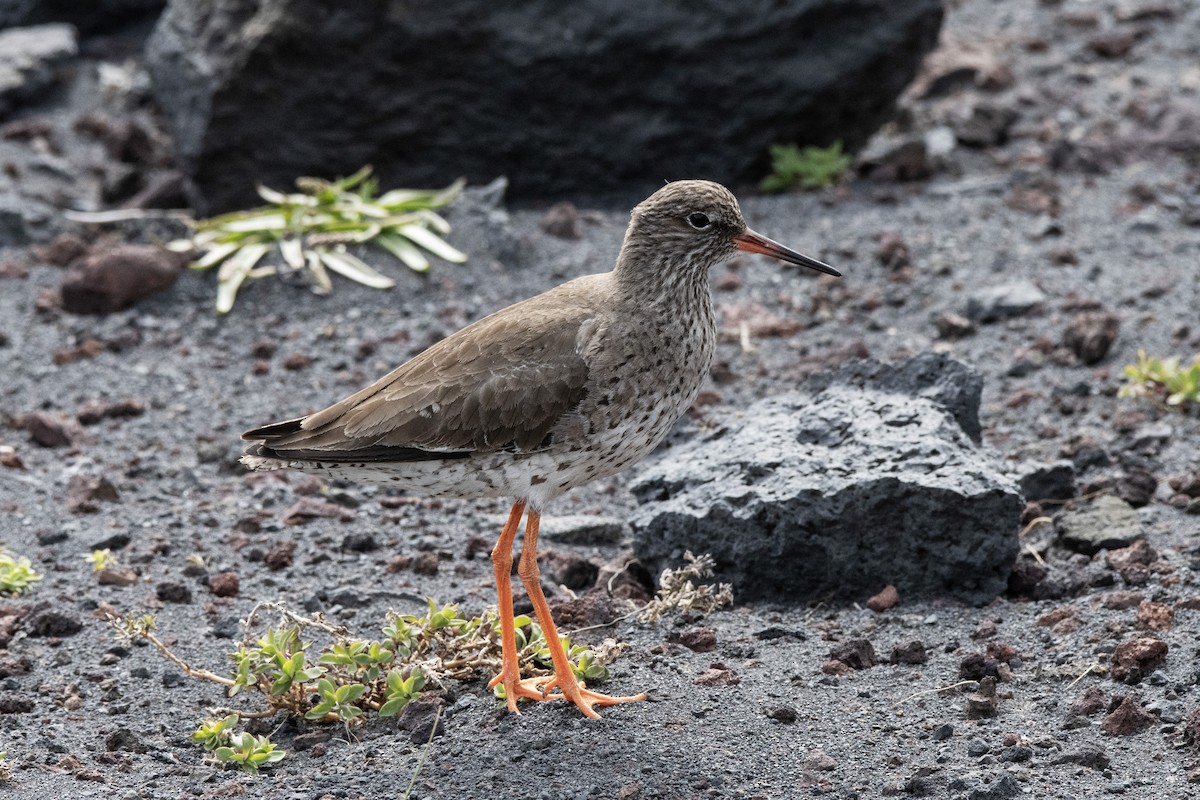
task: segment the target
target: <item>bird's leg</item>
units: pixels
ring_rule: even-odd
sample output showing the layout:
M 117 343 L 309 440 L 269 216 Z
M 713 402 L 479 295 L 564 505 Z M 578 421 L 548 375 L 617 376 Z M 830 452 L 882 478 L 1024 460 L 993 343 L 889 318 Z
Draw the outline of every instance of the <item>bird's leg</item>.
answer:
M 500 683 L 504 686 L 506 703 L 509 710 L 518 714 L 516 703 L 518 697 L 545 699 L 546 695 L 540 686 L 534 687 L 527 686 L 521 681 L 516 643 L 512 593 L 511 589 L 512 553 L 516 533 L 527 504 L 519 499 L 513 506 L 508 519 L 492 552 L 493 565 L 498 594 L 498 611 L 502 641 L 502 670 L 489 684 L 489 689 Z M 541 679 L 544 684 L 549 679 Z M 557 699 L 562 695 L 554 695 Z
M 552 657 L 555 673 L 552 679 L 537 679 L 537 690 L 543 691 L 556 687 L 562 694 L 551 696 L 556 699 L 560 697 L 571 701 L 588 717 L 599 718 L 592 705 L 603 706 L 646 699 L 645 693 L 633 696 L 613 697 L 588 690 L 576 679 L 567 654 L 560 640 L 541 586 L 537 560 L 537 542 L 540 513 L 534 509 L 529 509 L 523 546 L 518 568 L 518 573 L 530 598 Z

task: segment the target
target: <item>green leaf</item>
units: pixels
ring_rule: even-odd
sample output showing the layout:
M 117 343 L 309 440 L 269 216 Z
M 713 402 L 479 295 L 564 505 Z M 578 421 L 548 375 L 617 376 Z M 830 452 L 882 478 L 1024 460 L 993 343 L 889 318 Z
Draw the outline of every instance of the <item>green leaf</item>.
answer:
M 467 259 L 466 255 L 451 246 L 427 229 L 417 224 L 410 224 L 400 228 L 399 233 L 421 247 L 431 252 L 435 255 L 447 261 L 454 263 L 464 263 Z
M 328 268 L 346 277 L 373 288 L 384 289 L 392 288 L 395 284 L 393 280 L 379 273 L 360 259 L 346 252 L 337 252 L 321 248 L 317 250 L 321 260 Z

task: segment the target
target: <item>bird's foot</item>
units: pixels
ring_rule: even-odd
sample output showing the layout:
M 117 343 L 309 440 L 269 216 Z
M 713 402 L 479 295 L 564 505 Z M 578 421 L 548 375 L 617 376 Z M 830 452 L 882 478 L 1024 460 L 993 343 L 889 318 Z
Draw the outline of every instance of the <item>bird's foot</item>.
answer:
M 585 716 L 598 719 L 600 715 L 595 711 L 594 706 L 607 706 L 631 702 L 647 700 L 646 693 L 641 693 L 631 696 L 613 696 L 600 693 L 588 689 L 573 678 L 567 686 L 558 687 L 562 697 L 574 703 Z
M 589 690 L 572 677 L 565 688 L 560 687 L 557 676 L 551 675 L 505 681 L 503 673 L 490 680 L 489 689 L 503 683 L 506 703 L 509 710 L 517 713 L 516 700 L 520 698 L 538 701 L 553 700 L 567 700 L 573 703 L 589 718 L 600 718 L 593 706 L 608 706 L 623 703 L 645 700 L 647 696 L 643 693 L 631 696 L 612 696 Z
M 515 676 L 508 676 L 502 671 L 489 682 L 489 688 L 494 688 L 498 685 L 503 685 L 504 697 L 508 710 L 520 714 L 516 704 L 518 699 L 527 699 L 539 701 L 565 699 L 563 694 L 550 692 L 558 684 L 555 676 L 543 676 L 521 679 Z

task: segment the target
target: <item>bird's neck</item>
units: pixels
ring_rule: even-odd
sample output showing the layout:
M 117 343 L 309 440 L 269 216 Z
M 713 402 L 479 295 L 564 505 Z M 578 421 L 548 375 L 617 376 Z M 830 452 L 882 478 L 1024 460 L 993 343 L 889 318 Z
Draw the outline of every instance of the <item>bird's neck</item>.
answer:
M 677 252 L 672 253 L 670 248 L 645 246 L 627 236 L 613 272 L 613 278 L 619 293 L 626 299 L 635 303 L 657 305 L 665 303 L 678 305 L 702 301 L 712 304 L 708 283 L 709 265 Z

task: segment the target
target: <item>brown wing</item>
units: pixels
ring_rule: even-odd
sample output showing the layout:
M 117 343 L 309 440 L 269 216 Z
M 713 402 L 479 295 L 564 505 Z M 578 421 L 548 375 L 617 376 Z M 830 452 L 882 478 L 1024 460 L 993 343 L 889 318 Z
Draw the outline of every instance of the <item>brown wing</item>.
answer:
M 267 426 L 243 434 L 243 438 L 261 441 L 248 452 L 277 457 L 333 461 L 386 460 L 463 457 L 475 452 L 509 449 L 528 451 L 547 445 L 555 426 L 567 421 L 585 396 L 589 369 L 582 355 L 588 339 L 598 331 L 592 309 L 582 306 L 525 302 L 483 319 L 435 345 L 369 387 L 324 410 L 301 419 Z

